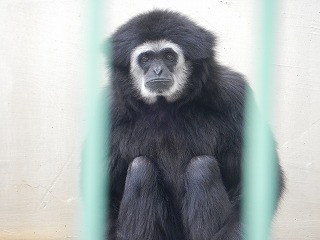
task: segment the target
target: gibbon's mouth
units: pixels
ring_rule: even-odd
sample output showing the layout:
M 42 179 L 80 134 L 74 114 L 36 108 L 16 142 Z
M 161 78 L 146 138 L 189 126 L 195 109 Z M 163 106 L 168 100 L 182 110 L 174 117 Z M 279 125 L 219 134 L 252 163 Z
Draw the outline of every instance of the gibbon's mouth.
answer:
M 145 87 L 151 91 L 153 92 L 162 93 L 168 90 L 173 86 L 174 82 L 172 79 L 164 78 L 154 78 L 150 80 L 149 79 L 146 83 L 145 81 Z
M 151 79 L 146 82 L 146 83 L 159 82 L 159 81 L 162 82 L 168 82 L 173 81 L 171 79 L 167 78 L 153 78 L 155 79 Z

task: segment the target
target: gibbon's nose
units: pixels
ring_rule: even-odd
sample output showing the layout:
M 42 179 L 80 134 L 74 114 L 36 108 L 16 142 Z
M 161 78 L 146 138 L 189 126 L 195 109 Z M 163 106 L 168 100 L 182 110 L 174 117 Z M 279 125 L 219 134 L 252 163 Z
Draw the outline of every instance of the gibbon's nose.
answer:
M 153 72 L 157 75 L 159 76 L 162 72 L 162 67 L 161 66 L 157 66 L 153 68 Z

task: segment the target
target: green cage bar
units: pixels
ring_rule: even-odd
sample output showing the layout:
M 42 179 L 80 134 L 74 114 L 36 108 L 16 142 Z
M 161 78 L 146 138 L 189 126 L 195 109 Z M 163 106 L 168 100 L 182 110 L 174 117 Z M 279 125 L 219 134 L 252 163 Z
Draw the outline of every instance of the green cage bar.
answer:
M 265 0 L 258 3 L 262 8 L 261 25 L 259 29 L 260 47 L 261 51 L 257 51 L 258 57 L 258 91 L 256 97 L 261 109 L 257 110 L 252 96 L 248 93 L 246 109 L 246 122 L 244 160 L 243 165 L 243 215 L 244 239 L 249 240 L 265 240 L 270 239 L 270 232 L 273 214 L 275 210 L 277 193 L 278 173 L 276 166 L 276 160 L 274 154 L 274 144 L 270 130 L 267 124 L 271 114 L 271 93 L 273 72 L 272 63 L 274 55 L 275 38 L 276 4 L 277 0 Z
M 81 171 L 82 179 L 81 187 L 83 208 L 82 215 L 82 240 L 106 240 L 107 212 L 106 204 L 107 196 L 107 165 L 106 160 L 108 141 L 108 132 L 107 125 L 108 119 L 107 104 L 103 99 L 101 92 L 100 83 L 99 58 L 101 57 L 101 44 L 102 22 L 103 1 L 99 0 L 89 0 L 87 3 L 87 14 L 88 22 L 86 34 L 87 49 L 86 60 L 87 67 L 86 86 L 86 128 L 85 135 L 86 139 Z

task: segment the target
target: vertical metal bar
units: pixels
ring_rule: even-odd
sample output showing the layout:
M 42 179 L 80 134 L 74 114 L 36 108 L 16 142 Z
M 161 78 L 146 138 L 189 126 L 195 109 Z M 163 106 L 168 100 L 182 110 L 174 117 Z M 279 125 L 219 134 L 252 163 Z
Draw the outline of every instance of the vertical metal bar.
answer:
M 278 174 L 275 155 L 274 154 L 274 145 L 271 133 L 267 125 L 271 112 L 271 99 L 272 77 L 273 72 L 272 63 L 274 55 L 275 36 L 276 0 L 262 0 L 262 17 L 260 30 L 261 44 L 258 59 L 259 64 L 258 73 L 258 91 L 256 97 L 260 107 L 259 112 L 251 95 L 247 96 L 246 117 L 245 146 L 243 168 L 243 217 L 245 240 L 266 240 L 270 238 L 270 229 L 273 215 L 276 204 Z
M 107 187 L 107 167 L 106 158 L 107 152 L 108 130 L 106 126 L 108 117 L 107 107 L 102 98 L 100 89 L 99 72 L 99 59 L 101 52 L 101 45 L 102 5 L 102 0 L 87 0 L 87 12 L 88 22 L 86 34 L 87 48 L 86 60 L 87 62 L 86 91 L 87 96 L 86 111 L 87 115 L 86 122 L 86 144 L 84 152 L 84 157 L 81 170 L 82 180 L 83 219 L 82 235 L 82 239 L 87 240 L 105 240 L 107 211 L 106 207 Z

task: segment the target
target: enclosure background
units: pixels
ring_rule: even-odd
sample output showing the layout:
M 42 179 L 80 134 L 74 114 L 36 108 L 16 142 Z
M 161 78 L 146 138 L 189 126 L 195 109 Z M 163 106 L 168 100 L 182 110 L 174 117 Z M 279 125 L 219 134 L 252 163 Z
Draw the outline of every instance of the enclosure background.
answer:
M 0 239 L 79 239 L 80 233 L 80 164 L 81 148 L 84 140 L 82 129 L 84 122 L 83 112 L 85 60 L 86 5 L 84 0 L 0 0 L 0 110 L 1 114 L 0 137 Z M 287 189 L 274 222 L 274 239 L 320 239 L 320 193 L 319 189 L 320 157 L 319 139 L 320 135 L 320 0 L 285 0 L 279 1 L 277 54 L 274 64 L 276 74 L 274 90 L 274 118 L 272 125 L 277 140 L 280 157 L 287 178 Z M 218 36 L 217 57 L 219 61 L 237 70 L 245 75 L 253 88 L 255 88 L 256 75 L 255 68 L 257 45 L 257 25 L 260 15 L 256 1 L 250 0 L 156 1 L 151 0 L 137 1 L 127 0 L 117 1 L 106 1 L 104 23 L 104 38 L 108 37 L 115 28 L 137 13 L 157 7 L 178 10 L 188 15 L 201 25 L 211 30 Z

